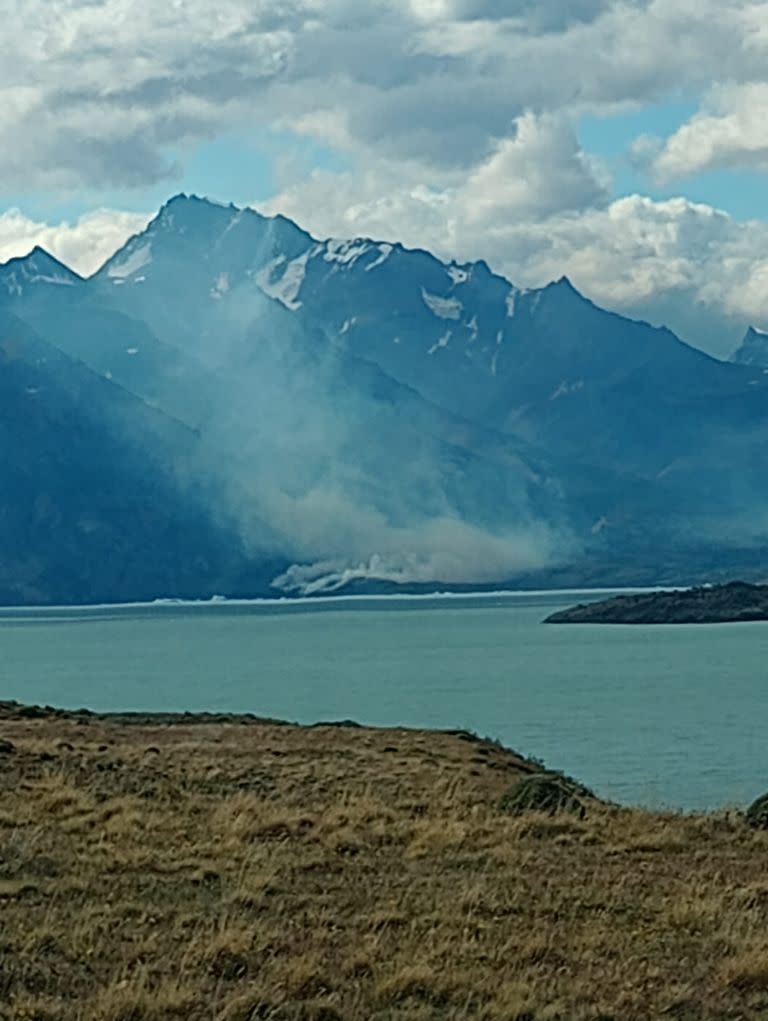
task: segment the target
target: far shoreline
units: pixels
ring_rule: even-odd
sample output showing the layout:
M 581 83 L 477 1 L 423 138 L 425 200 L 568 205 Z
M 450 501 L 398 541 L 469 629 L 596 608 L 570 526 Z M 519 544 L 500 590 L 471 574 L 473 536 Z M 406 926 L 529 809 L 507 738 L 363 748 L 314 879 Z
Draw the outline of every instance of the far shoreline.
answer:
M 194 610 L 216 610 L 258 608 L 290 608 L 295 606 L 317 608 L 327 604 L 336 605 L 343 603 L 357 604 L 442 601 L 449 602 L 462 600 L 479 601 L 497 598 L 512 599 L 582 596 L 605 596 L 611 594 L 639 594 L 677 590 L 671 586 L 651 586 L 647 587 L 619 587 L 536 589 L 516 589 L 438 590 L 426 593 L 416 592 L 360 593 L 328 595 L 234 598 L 215 596 L 204 599 L 187 599 L 164 597 L 143 601 L 55 604 L 14 604 L 0 605 L 0 620 L 39 614 L 52 613 L 91 612 L 95 614 L 112 611 L 189 609 Z

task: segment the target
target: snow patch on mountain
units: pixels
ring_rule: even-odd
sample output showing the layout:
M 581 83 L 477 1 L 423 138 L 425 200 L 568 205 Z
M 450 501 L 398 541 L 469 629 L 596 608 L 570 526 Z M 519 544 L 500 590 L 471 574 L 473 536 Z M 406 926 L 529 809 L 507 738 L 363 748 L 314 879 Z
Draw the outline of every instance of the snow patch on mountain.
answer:
M 215 300 L 219 300 L 229 291 L 230 287 L 229 274 L 222 272 L 218 276 L 214 285 L 211 289 L 210 294 Z
M 219 243 L 221 243 L 228 234 L 239 225 L 243 218 L 245 211 L 243 210 L 239 210 L 232 216 L 223 233 Z
M 454 285 L 459 285 L 465 283 L 469 278 L 470 273 L 466 270 L 451 263 L 446 269 L 448 274 Z
M 463 311 L 463 305 L 457 298 L 447 298 L 432 294 L 422 287 L 421 295 L 425 304 L 435 316 L 448 320 L 459 320 Z
M 498 360 L 500 352 L 501 346 L 503 344 L 504 336 L 503 331 L 497 331 L 496 342 L 496 346 L 491 363 L 491 375 L 495 377 L 497 373 Z
M 23 287 L 17 278 L 16 273 L 11 273 L 5 280 L 6 287 L 9 295 L 13 297 L 20 297 L 23 293 Z
M 378 245 L 379 255 L 374 261 L 365 267 L 365 271 L 369 272 L 386 262 L 393 250 L 393 245 L 383 243 Z
M 595 536 L 601 534 L 605 530 L 609 523 L 609 519 L 605 516 L 601 516 L 593 525 L 591 529 L 591 534 Z
M 430 356 L 439 350 L 448 346 L 452 336 L 452 331 L 449 330 L 439 338 L 437 342 L 429 348 L 428 353 Z
M 36 283 L 41 282 L 61 286 L 73 286 L 74 281 L 61 275 L 39 274 L 33 274 L 27 278 L 29 283 Z
M 266 265 L 256 276 L 256 283 L 265 295 L 278 301 L 291 311 L 297 311 L 303 304 L 297 299 L 306 275 L 307 263 L 314 251 L 310 248 L 306 252 L 286 264 L 285 256 L 279 256 Z M 275 277 L 275 273 L 285 264 L 285 268 L 280 276 Z
M 350 267 L 372 247 L 366 242 L 355 240 L 344 240 L 332 239 L 326 242 L 324 258 L 326 262 L 335 262 Z
M 564 380 L 559 385 L 552 393 L 549 398 L 550 402 L 565 396 L 581 391 L 584 387 L 584 381 L 582 380 L 570 383 Z
M 6 287 L 9 295 L 19 297 L 23 295 L 24 285 L 28 284 L 43 283 L 61 286 L 73 286 L 74 281 L 63 276 L 40 273 L 32 273 L 24 271 L 13 271 L 5 280 Z
M 110 279 L 122 281 L 130 277 L 148 265 L 152 260 L 152 248 L 151 243 L 147 242 L 130 251 L 123 260 L 109 266 L 107 274 Z

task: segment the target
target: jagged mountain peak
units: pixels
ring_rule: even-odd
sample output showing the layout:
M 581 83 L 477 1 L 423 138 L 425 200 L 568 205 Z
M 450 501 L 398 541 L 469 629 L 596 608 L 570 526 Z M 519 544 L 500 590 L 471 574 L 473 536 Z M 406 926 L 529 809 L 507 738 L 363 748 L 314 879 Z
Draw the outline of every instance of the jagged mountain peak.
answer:
M 573 284 L 568 276 L 564 275 L 559 278 L 548 283 L 538 289 L 538 293 L 549 296 L 550 298 L 555 297 L 565 300 L 574 298 L 581 302 L 591 303 Z
M 747 330 L 745 335 L 744 342 L 751 340 L 757 340 L 761 343 L 768 343 L 768 331 L 765 331 L 751 325 L 750 325 Z
M 35 284 L 47 284 L 73 286 L 83 282 L 83 278 L 46 250 L 37 244 L 27 255 L 15 257 L 0 265 L 0 294 L 4 291 L 13 297 L 20 297 L 27 286 Z
M 207 197 L 184 193 L 179 193 L 166 201 L 148 226 L 147 231 L 152 231 L 160 227 L 167 228 L 171 227 L 181 228 L 197 225 L 203 227 L 224 225 L 230 228 L 243 224 L 252 229 L 257 227 L 278 232 L 300 233 L 310 241 L 315 240 L 294 221 L 283 214 L 267 215 L 251 206 L 240 206 L 234 203 L 224 203 Z
M 0 264 L 0 270 L 13 269 L 24 266 L 38 270 L 54 270 L 73 279 L 82 279 L 77 273 L 43 247 L 39 245 L 35 245 L 30 252 L 23 256 L 16 256 Z
M 562 275 L 561 277 L 552 282 L 547 286 L 551 289 L 557 289 L 561 291 L 569 291 L 578 294 L 579 293 L 567 275 Z
M 566 274 L 541 288 L 518 288 L 482 260 L 463 262 L 442 259 L 426 250 L 366 237 L 317 239 L 283 214 L 267 216 L 258 211 L 182 193 L 169 199 L 143 233 L 131 239 L 102 269 L 100 276 L 115 296 L 114 284 L 139 284 L 142 313 L 159 336 L 170 331 L 178 345 L 197 344 L 208 323 L 227 308 L 239 323 L 243 316 L 257 318 L 266 330 L 266 319 L 279 313 L 263 303 L 264 296 L 302 321 L 295 328 L 319 329 L 342 345 L 363 345 L 391 374 L 412 386 L 416 378 L 424 391 L 445 388 L 445 379 L 453 380 L 450 399 L 455 402 L 471 383 L 483 405 L 489 376 L 506 395 L 521 357 L 540 362 L 539 375 L 558 372 L 559 360 L 567 359 L 566 374 L 594 372 L 621 373 L 623 365 L 677 339 L 603 310 L 579 292 Z M 162 311 L 169 292 L 185 293 L 198 310 L 183 329 L 168 323 Z M 126 291 L 125 312 L 134 300 Z M 220 332 L 211 325 L 211 336 Z
M 226 205 L 194 194 L 180 193 L 173 196 L 164 203 L 148 226 L 147 231 L 163 228 L 181 227 L 196 223 L 225 222 L 239 211 L 233 204 Z
M 235 209 L 236 207 L 233 202 L 226 203 L 193 193 L 180 192 L 168 198 L 161 208 L 184 205 L 186 204 L 211 206 L 221 208 Z
M 227 273 L 236 268 L 238 272 L 258 267 L 279 253 L 291 259 L 315 243 L 313 238 L 290 219 L 281 215 L 267 216 L 252 207 L 220 203 L 203 197 L 181 193 L 166 201 L 144 230 L 133 236 L 104 263 L 94 276 L 122 280 L 135 277 L 140 271 L 142 276 L 159 255 L 169 266 L 175 262 L 180 268 L 187 253 L 197 260 L 217 267 L 217 273 Z M 233 259 L 237 267 L 229 264 Z
M 731 357 L 731 361 L 738 365 L 764 368 L 768 368 L 768 332 L 762 330 L 750 325 L 746 332 L 741 344 Z
M 192 193 L 181 192 L 172 196 L 163 203 L 158 212 L 158 218 L 170 212 L 175 212 L 186 210 L 192 215 L 195 211 L 199 212 L 210 211 L 228 212 L 230 213 L 239 211 L 239 207 L 231 202 L 227 203 Z

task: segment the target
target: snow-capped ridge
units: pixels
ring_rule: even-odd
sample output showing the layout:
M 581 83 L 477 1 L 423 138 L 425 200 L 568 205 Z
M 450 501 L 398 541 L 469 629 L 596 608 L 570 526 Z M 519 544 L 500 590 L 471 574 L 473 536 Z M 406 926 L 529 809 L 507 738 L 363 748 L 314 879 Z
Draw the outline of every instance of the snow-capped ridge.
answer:
M 363 237 L 318 239 L 282 213 L 266 214 L 252 207 L 220 203 L 199 196 L 182 193 L 171 197 L 144 231 L 130 239 L 100 270 L 102 280 L 139 282 L 150 254 L 153 264 L 146 277 L 155 279 L 155 286 L 178 286 L 175 267 L 189 259 L 206 270 L 199 286 L 228 306 L 255 286 L 289 310 L 311 318 L 319 294 L 333 293 L 332 304 L 340 313 L 327 327 L 336 335 L 342 324 L 357 317 L 372 324 L 378 315 L 387 315 L 387 294 L 399 295 L 425 337 L 413 348 L 426 352 L 445 332 L 445 320 L 459 324 L 450 346 L 452 358 L 476 358 L 476 364 L 500 371 L 512 363 L 498 357 L 497 332 L 507 321 L 514 332 L 529 330 L 528 321 L 544 315 L 549 330 L 562 328 L 564 343 L 571 332 L 571 316 L 614 315 L 617 329 L 626 317 L 606 312 L 580 293 L 566 274 L 541 287 L 519 288 L 481 259 L 469 262 L 441 258 L 422 248 L 409 248 L 398 242 Z M 386 333 L 407 343 L 399 323 Z M 226 278 L 224 290 L 215 283 Z M 377 306 L 361 309 L 360 302 Z M 682 343 L 669 333 L 670 342 Z M 383 304 L 379 310 L 379 288 Z

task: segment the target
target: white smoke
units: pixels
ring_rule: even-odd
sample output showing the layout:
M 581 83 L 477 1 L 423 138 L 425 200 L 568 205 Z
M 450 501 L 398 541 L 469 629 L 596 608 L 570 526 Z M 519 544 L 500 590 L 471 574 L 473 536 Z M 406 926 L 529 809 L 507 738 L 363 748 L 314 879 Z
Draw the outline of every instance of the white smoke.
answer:
M 307 596 L 335 592 L 355 581 L 381 581 L 396 584 L 433 583 L 454 584 L 502 582 L 523 571 L 540 567 L 552 560 L 556 552 L 550 535 L 545 529 L 532 526 L 515 534 L 495 535 L 460 520 L 444 518 L 405 528 L 381 528 L 374 541 L 387 544 L 386 550 L 360 559 L 336 557 L 307 564 L 295 564 L 273 581 L 272 586 L 288 594 Z

